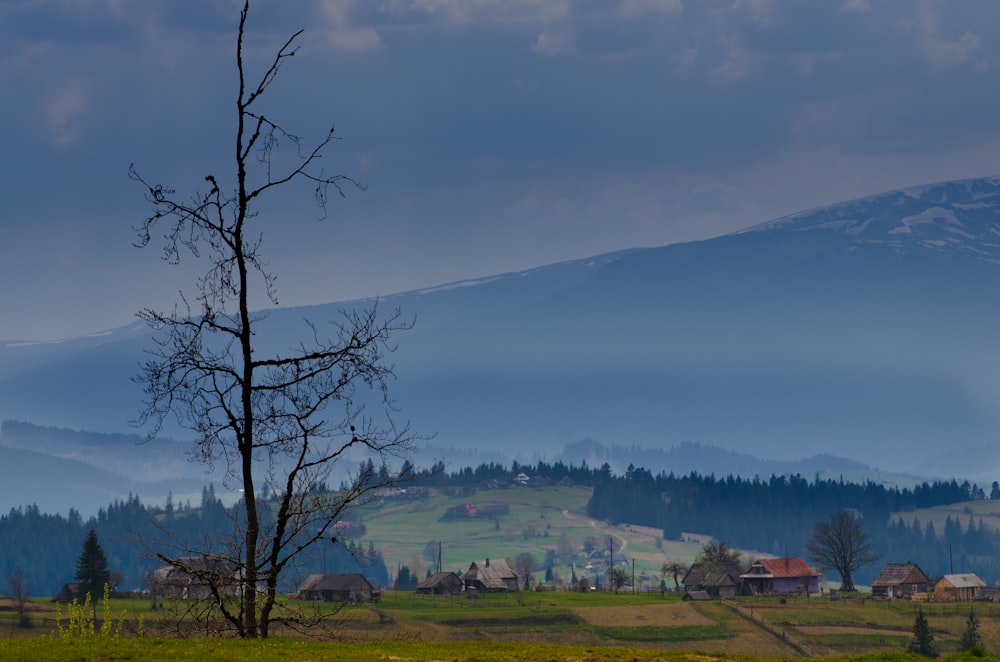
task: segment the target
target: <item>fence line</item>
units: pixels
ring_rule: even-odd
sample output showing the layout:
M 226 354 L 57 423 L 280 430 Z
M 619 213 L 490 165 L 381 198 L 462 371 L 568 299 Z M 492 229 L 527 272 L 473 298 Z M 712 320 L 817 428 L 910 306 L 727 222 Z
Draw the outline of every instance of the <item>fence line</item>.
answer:
M 754 614 L 753 609 L 742 606 L 737 603 L 730 600 L 723 599 L 722 603 L 734 610 L 740 615 L 764 629 L 779 639 L 792 647 L 805 657 L 813 657 L 814 653 L 809 647 L 795 637 L 787 633 L 787 631 L 772 624 L 758 614 Z

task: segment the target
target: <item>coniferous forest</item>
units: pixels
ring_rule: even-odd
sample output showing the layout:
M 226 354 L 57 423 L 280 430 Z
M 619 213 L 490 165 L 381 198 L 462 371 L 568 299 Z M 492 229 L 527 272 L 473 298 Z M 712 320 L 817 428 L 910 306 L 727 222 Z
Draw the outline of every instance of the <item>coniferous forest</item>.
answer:
M 239 504 L 227 508 L 215 495 L 213 485 L 202 490 L 201 503 L 196 507 L 186 504 L 176 505 L 170 500 L 163 506 L 146 506 L 135 495 L 101 509 L 96 516 L 85 520 L 72 508 L 67 516 L 42 513 L 37 506 L 18 507 L 0 517 L 0 581 L 20 568 L 32 595 L 54 595 L 63 584 L 74 581 L 73 574 L 87 532 L 94 528 L 109 562 L 109 567 L 120 582 L 117 588 L 125 590 L 145 589 L 145 577 L 149 571 L 163 564 L 154 557 L 168 539 L 172 544 L 220 537 L 232 530 L 232 517 L 239 517 Z M 283 576 L 283 591 L 292 591 L 307 574 L 318 572 L 359 572 L 378 585 L 387 584 L 389 575 L 378 551 L 351 540 L 345 540 L 303 559 L 301 566 Z M 360 527 L 354 526 L 358 534 L 364 531 Z
M 515 462 L 509 466 L 493 463 L 447 472 L 442 462 L 423 472 L 413 485 L 461 493 L 509 485 L 520 472 L 552 483 L 565 480 L 594 489 L 586 509 L 589 516 L 616 524 L 624 523 L 661 528 L 665 539 L 679 539 L 684 532 L 707 534 L 732 546 L 777 555 L 806 556 L 805 545 L 815 523 L 845 508 L 860 515 L 864 529 L 876 546 L 882 561 L 862 568 L 854 577 L 860 585 L 872 582 L 883 562 L 917 562 L 932 578 L 950 572 L 974 572 L 990 582 L 1000 578 L 1000 534 L 969 515 L 964 521 L 948 517 L 942 531 L 905 513 L 919 509 L 988 498 L 978 486 L 953 480 L 924 483 L 912 489 L 888 487 L 870 482 L 863 484 L 798 476 L 773 476 L 767 479 L 654 473 L 632 466 L 618 476 L 605 464 L 599 468 L 540 462 L 531 466 Z M 153 541 L 201 539 L 231 531 L 233 518 L 239 516 L 239 503 L 227 508 L 208 485 L 198 505 L 167 503 L 163 506 L 147 506 L 134 496 L 113 503 L 86 520 L 74 509 L 66 516 L 41 513 L 37 506 L 19 507 L 0 517 L 0 579 L 20 568 L 34 595 L 54 594 L 62 584 L 73 581 L 75 563 L 88 530 L 94 528 L 123 589 L 142 589 L 147 571 L 159 566 Z M 284 578 L 283 591 L 292 591 L 305 575 L 316 572 L 360 572 L 377 585 L 387 585 L 390 577 L 379 551 L 363 542 L 364 522 L 350 522 L 351 534 L 317 552 Z M 995 485 L 990 497 L 1000 498 L 1000 488 Z

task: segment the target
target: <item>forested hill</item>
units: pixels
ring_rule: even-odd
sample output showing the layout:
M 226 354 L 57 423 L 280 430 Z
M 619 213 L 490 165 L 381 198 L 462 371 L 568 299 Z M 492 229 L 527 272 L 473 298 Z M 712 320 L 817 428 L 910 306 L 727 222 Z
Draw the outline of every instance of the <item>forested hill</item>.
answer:
M 948 519 L 942 530 L 891 514 L 987 498 L 986 492 L 974 484 L 943 481 L 922 484 L 912 489 L 793 476 L 773 476 L 768 479 L 654 473 L 631 465 L 623 474 L 614 474 L 608 464 L 597 467 L 559 463 L 514 464 L 489 463 L 448 472 L 442 462 L 421 473 L 414 485 L 460 497 L 481 490 L 505 489 L 519 482 L 532 486 L 566 481 L 594 489 L 586 509 L 589 516 L 615 523 L 628 523 L 661 528 L 668 539 L 690 532 L 710 535 L 737 548 L 754 549 L 780 555 L 806 556 L 805 543 L 816 522 L 843 508 L 858 512 L 883 561 L 914 561 L 933 577 L 949 572 L 949 548 L 956 572 L 975 572 L 988 582 L 1000 580 L 1000 534 L 985 527 L 981 521 Z M 239 507 L 226 508 L 209 487 L 203 490 L 200 505 L 146 506 L 136 497 L 115 501 L 88 520 L 72 509 L 68 516 L 44 514 L 37 506 L 14 509 L 0 517 L 0 581 L 20 567 L 34 595 L 53 595 L 61 584 L 71 580 L 86 532 L 95 528 L 113 569 L 121 573 L 121 588 L 141 588 L 143 575 L 155 565 L 153 540 L 163 540 L 167 529 L 181 541 L 229 530 Z M 362 572 L 383 586 L 390 578 L 378 550 L 349 540 L 308 561 L 300 572 Z M 878 563 L 862 568 L 855 578 L 859 584 L 869 583 L 882 565 Z M 364 521 L 356 520 L 351 527 L 359 541 L 364 541 Z M 291 590 L 301 577 L 286 576 L 282 590 Z M 1000 500 L 1000 485 L 994 482 L 989 496 Z
M 665 538 L 678 538 L 683 531 L 709 534 L 736 547 L 765 551 L 778 556 L 806 556 L 806 543 L 816 522 L 846 508 L 860 514 L 865 527 L 883 562 L 917 562 L 931 577 L 954 572 L 975 572 L 988 581 L 1000 580 L 1000 563 L 996 560 L 1000 545 L 1000 534 L 971 519 L 961 522 L 949 518 L 944 531 L 936 531 L 933 525 L 891 514 L 986 498 L 986 492 L 976 485 L 954 481 L 924 483 L 912 489 L 889 488 L 871 482 L 860 484 L 831 480 L 809 480 L 800 476 L 773 476 L 768 480 L 713 476 L 658 474 L 632 467 L 624 475 L 615 476 L 606 471 L 596 471 L 588 515 L 615 523 L 627 523 L 663 528 Z M 859 584 L 871 583 L 882 566 L 878 563 L 862 568 L 854 578 Z M 994 482 L 991 497 L 1000 498 L 1000 487 Z
M 45 514 L 35 506 L 14 509 L 0 518 L 0 586 L 18 569 L 22 572 L 31 595 L 53 596 L 64 583 L 71 582 L 87 531 L 94 529 L 105 552 L 118 590 L 135 590 L 148 588 L 145 578 L 149 571 L 162 565 L 154 555 L 158 551 L 175 554 L 187 543 L 209 539 L 221 541 L 232 531 L 233 519 L 239 512 L 238 505 L 228 508 L 215 496 L 214 486 L 203 488 L 201 503 L 196 506 L 168 503 L 164 506 L 146 506 L 135 496 L 113 502 L 95 516 L 84 520 L 76 510 L 70 510 L 68 516 Z M 303 556 L 301 566 L 283 576 L 282 591 L 293 591 L 305 576 L 313 572 L 360 572 L 378 586 L 388 583 L 387 570 L 379 553 L 347 539 L 311 556 Z M 364 528 L 353 527 L 360 535 Z
M 891 487 L 871 482 L 861 483 L 790 475 L 748 479 L 731 476 L 720 478 L 695 472 L 684 475 L 662 472 L 657 474 L 631 465 L 623 474 L 614 474 L 607 462 L 595 469 L 584 462 L 579 466 L 560 462 L 525 465 L 514 463 L 509 468 L 494 462 L 447 473 L 441 463 L 426 481 L 431 486 L 461 490 L 477 489 L 485 485 L 509 485 L 520 472 L 530 477 L 530 484 L 553 483 L 566 479 L 594 488 L 586 514 L 615 524 L 628 523 L 663 529 L 665 539 L 678 539 L 682 532 L 707 534 L 738 548 L 761 550 L 778 556 L 807 556 L 805 544 L 816 522 L 846 508 L 859 514 L 883 562 L 913 561 L 933 576 L 954 572 L 975 572 L 988 581 L 1000 580 L 1000 534 L 970 517 L 963 522 L 949 518 L 941 532 L 932 524 L 896 515 L 921 509 L 990 498 L 1000 499 L 1000 486 L 995 481 L 989 494 L 975 483 L 952 481 L 925 482 L 912 488 Z M 854 578 L 860 584 L 871 583 L 882 566 L 880 562 L 862 568 Z

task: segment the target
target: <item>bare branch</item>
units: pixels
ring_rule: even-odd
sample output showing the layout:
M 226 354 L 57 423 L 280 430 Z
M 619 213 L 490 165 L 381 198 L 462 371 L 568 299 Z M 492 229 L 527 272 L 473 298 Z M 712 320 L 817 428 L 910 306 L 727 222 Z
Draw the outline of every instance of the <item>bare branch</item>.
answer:
M 408 454 L 415 438 L 408 425 L 396 425 L 388 388 L 395 375 L 385 357 L 395 349 L 392 336 L 413 326 L 397 310 L 382 318 L 376 301 L 370 308 L 345 310 L 325 337 L 311 321 L 305 324 L 305 340 L 283 352 L 267 354 L 258 340 L 267 317 L 250 312 L 251 295 L 261 291 L 276 304 L 275 281 L 261 253 L 265 238 L 254 206 L 278 187 L 307 181 L 325 218 L 330 186 L 342 197 L 348 185 L 364 191 L 365 186 L 346 174 L 327 174 L 320 163 L 336 139 L 333 129 L 309 148 L 304 139 L 253 108 L 270 90 L 284 63 L 296 54 L 298 31 L 283 43 L 255 84 L 247 85 L 244 52 L 249 3 L 245 2 L 240 15 L 236 44 L 238 83 L 233 154 L 235 179 L 228 187 L 215 174 L 204 177 L 208 189 L 185 198 L 173 188 L 147 181 L 133 165 L 128 175 L 142 186 L 152 212 L 135 228 L 139 247 L 162 243 L 162 258 L 175 265 L 188 253 L 205 266 L 191 299 L 184 297 L 171 314 L 147 309 L 138 314 L 158 333 L 139 377 L 146 397 L 138 422 L 149 426 L 152 440 L 170 417 L 194 434 L 191 455 L 209 466 L 225 462 L 227 483 L 238 485 L 244 494 L 230 534 L 223 540 L 203 540 L 200 545 L 177 545 L 172 553 L 160 552 L 163 563 L 205 588 L 207 600 L 222 621 L 244 638 L 267 637 L 279 579 L 312 546 L 333 539 L 331 528 L 357 506 L 369 501 L 379 490 L 407 478 L 391 467 Z M 383 470 L 356 472 L 338 492 L 319 490 L 355 449 L 363 449 Z M 280 487 L 276 510 L 270 502 L 258 503 L 257 480 Z M 277 161 L 278 150 L 293 152 L 291 162 Z M 381 408 L 378 420 L 367 408 Z

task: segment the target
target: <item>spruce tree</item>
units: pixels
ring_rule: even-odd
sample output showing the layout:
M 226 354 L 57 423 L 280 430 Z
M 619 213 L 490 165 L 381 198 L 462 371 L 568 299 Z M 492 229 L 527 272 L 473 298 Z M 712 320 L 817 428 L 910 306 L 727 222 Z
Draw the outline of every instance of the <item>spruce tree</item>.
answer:
M 906 651 L 932 658 L 936 658 L 938 654 L 933 635 L 931 632 L 928 622 L 924 616 L 921 608 L 918 612 L 913 628 L 914 636 L 910 641 Z
M 91 529 L 87 535 L 76 568 L 75 579 L 78 583 L 81 596 L 89 592 L 94 603 L 102 598 L 105 584 L 110 583 L 110 573 L 106 556 L 99 542 L 95 530 Z
M 979 620 L 973 607 L 968 616 L 966 629 L 960 641 L 960 650 L 964 651 L 981 647 L 983 643 L 981 635 L 979 631 Z

